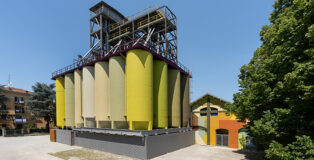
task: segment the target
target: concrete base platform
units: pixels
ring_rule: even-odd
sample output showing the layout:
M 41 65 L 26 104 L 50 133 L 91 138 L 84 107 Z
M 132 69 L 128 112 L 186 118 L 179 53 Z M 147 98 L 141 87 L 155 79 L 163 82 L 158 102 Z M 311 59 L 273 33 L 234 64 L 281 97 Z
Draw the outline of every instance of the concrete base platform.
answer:
M 84 128 L 79 128 L 71 130 L 56 130 L 57 137 L 56 141 L 62 143 L 61 140 L 67 144 L 71 143 L 71 138 L 70 136 L 72 131 L 72 137 L 74 145 L 83 147 L 127 156 L 142 159 L 148 159 L 152 158 L 186 147 L 194 144 L 194 131 L 190 128 L 180 128 L 166 129 L 147 131 L 134 131 L 126 130 L 106 129 Z M 68 131 L 68 134 L 64 133 Z M 63 135 L 65 137 L 59 137 Z M 69 138 L 70 140 L 64 140 Z

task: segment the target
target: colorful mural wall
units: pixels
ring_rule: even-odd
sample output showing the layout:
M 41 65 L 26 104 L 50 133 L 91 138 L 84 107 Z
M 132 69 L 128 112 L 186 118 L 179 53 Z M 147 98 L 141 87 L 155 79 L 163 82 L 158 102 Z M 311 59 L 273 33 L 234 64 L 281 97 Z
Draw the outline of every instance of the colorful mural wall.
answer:
M 239 133 L 240 129 L 246 124 L 244 123 L 238 122 L 236 117 L 232 114 L 228 115 L 223 107 L 225 101 L 211 95 L 207 94 L 198 100 L 192 103 L 192 125 L 195 130 L 195 144 L 207 145 L 208 134 L 206 133 L 210 132 L 210 145 L 214 146 L 219 145 L 226 145 L 231 148 L 244 148 L 246 142 L 243 142 L 243 137 L 245 140 L 246 134 L 243 132 Z M 215 111 L 210 116 L 210 127 L 208 130 L 207 119 L 207 103 L 205 99 L 210 98 L 210 103 L 211 111 Z M 238 143 L 241 141 L 243 143 Z M 219 138 L 219 140 L 216 139 Z

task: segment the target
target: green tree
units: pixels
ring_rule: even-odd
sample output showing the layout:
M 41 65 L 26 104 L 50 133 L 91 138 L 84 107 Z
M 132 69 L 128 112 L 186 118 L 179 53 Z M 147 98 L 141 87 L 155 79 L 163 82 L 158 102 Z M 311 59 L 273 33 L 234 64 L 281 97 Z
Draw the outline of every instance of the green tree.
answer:
M 7 92 L 6 91 L 5 89 L 4 91 L 4 86 L 2 85 L 0 85 L 0 105 L 4 104 L 5 102 L 9 100 L 10 99 L 1 93 Z
M 240 92 L 233 95 L 234 103 L 226 105 L 227 109 L 232 112 L 242 121 L 248 119 L 249 121 L 246 127 L 253 138 L 253 141 L 258 149 L 267 149 L 273 140 L 281 144 L 286 145 L 295 141 L 295 136 L 307 135 L 313 138 L 314 122 L 313 114 L 314 112 L 314 19 L 314 0 L 277 0 L 273 6 L 274 9 L 270 16 L 270 24 L 262 27 L 260 33 L 262 44 L 255 52 L 252 59 L 247 65 L 243 65 L 240 70 L 239 80 Z
M 313 160 L 314 158 L 314 145 L 310 137 L 308 136 L 297 136 L 295 141 L 290 144 L 286 145 L 288 146 L 283 146 L 283 145 L 275 141 L 271 142 L 269 147 L 270 148 L 265 151 L 266 155 L 266 158 L 273 160 L 302 160 L 306 159 Z
M 48 122 L 46 126 L 47 129 L 49 129 L 49 122 L 52 121 L 55 123 L 56 108 L 55 103 L 55 90 L 54 92 L 55 85 L 53 84 L 48 85 L 44 83 L 41 83 L 37 82 L 36 84 L 32 86 L 33 91 L 26 104 L 27 106 L 27 110 L 33 114 L 35 116 L 40 117 L 44 117 L 45 121 L 47 121 Z
M 4 88 L 4 86 L 2 85 L 0 85 L 0 115 L 2 118 L 7 117 L 8 112 L 5 108 L 4 109 L 2 105 L 6 104 L 4 103 L 6 102 L 10 99 L 3 94 L 3 93 L 7 92 Z

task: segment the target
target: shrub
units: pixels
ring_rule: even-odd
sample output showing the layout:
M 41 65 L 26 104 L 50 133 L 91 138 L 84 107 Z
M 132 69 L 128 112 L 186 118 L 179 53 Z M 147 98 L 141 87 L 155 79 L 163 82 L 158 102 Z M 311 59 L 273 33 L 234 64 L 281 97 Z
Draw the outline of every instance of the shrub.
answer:
M 305 159 L 309 160 L 313 160 L 314 158 L 314 144 L 309 136 L 308 136 L 302 135 L 304 136 L 296 136 L 296 141 L 292 142 L 292 143 L 285 146 L 275 141 L 271 142 L 267 150 L 265 150 L 266 155 L 264 156 L 268 159 L 275 160 L 305 160 Z

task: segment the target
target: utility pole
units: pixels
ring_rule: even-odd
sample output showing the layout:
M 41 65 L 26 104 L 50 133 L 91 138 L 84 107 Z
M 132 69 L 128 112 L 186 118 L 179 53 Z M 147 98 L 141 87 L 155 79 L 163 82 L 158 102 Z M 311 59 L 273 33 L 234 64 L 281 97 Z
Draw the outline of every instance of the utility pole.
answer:
M 210 103 L 210 99 L 208 96 L 207 101 L 207 145 L 210 145 L 210 118 L 211 114 Z
M 10 75 L 9 73 L 8 81 L 8 85 L 7 83 L 8 88 L 11 88 L 12 86 L 12 84 Z

